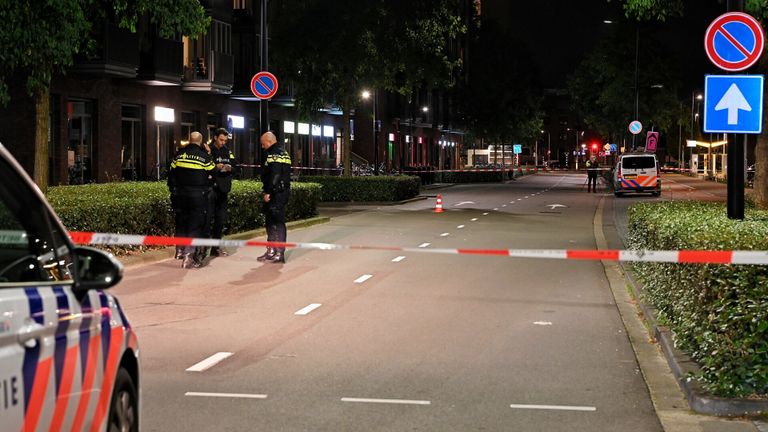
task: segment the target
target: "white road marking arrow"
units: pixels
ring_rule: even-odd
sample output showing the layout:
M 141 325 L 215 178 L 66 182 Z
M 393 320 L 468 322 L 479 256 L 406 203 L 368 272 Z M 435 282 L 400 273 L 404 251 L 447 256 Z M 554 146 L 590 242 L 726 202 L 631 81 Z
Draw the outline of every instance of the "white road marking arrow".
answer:
M 546 206 L 549 207 L 553 210 L 556 208 L 567 208 L 567 206 L 559 204 L 551 204 Z
M 738 118 L 739 110 L 752 111 L 752 108 L 736 84 L 733 83 L 718 103 L 715 108 L 716 111 L 728 110 L 728 125 L 738 125 Z

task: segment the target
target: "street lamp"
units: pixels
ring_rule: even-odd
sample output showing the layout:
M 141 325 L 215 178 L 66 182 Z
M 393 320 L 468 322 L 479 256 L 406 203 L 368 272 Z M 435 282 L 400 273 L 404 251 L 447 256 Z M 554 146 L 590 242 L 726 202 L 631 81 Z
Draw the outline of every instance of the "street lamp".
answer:
M 548 166 L 549 161 L 550 157 L 551 147 L 551 135 L 549 131 L 542 130 L 540 131 L 543 135 L 543 133 L 546 133 L 548 137 L 548 145 L 547 150 L 548 148 L 547 155 L 547 160 L 545 164 L 545 166 Z
M 377 114 L 377 94 L 374 88 L 373 95 L 372 111 L 373 113 L 373 134 L 374 154 L 374 169 L 373 171 L 374 175 L 379 175 L 379 155 L 377 135 L 377 124 L 376 120 Z M 363 99 L 368 100 L 371 96 L 371 92 L 367 90 L 364 90 L 361 95 Z
M 698 119 L 699 114 L 697 109 L 694 114 L 694 105 L 696 100 L 701 101 L 703 100 L 703 94 L 696 94 L 696 91 L 692 91 L 691 108 L 691 124 L 690 133 L 691 135 L 690 139 L 695 140 L 694 132 L 695 128 L 695 123 Z M 691 157 L 693 152 L 693 148 L 691 151 Z

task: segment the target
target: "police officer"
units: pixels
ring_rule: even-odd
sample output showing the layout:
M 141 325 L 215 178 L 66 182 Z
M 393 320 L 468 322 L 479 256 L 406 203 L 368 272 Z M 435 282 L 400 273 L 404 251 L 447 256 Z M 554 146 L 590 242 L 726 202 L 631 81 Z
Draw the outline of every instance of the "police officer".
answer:
M 209 204 L 209 195 L 211 187 L 210 178 L 215 166 L 210 156 L 202 147 L 202 134 L 198 132 L 191 132 L 190 137 L 190 143 L 176 154 L 171 162 L 167 182 L 176 211 L 176 225 L 178 235 L 186 237 L 199 237 L 203 235 Z M 182 252 L 183 257 L 182 268 L 198 268 L 202 266 L 202 261 L 194 258 L 195 246 L 185 246 Z
M 266 218 L 267 240 L 273 242 L 285 242 L 287 237 L 286 220 L 286 210 L 290 193 L 291 160 L 289 155 L 277 142 L 276 136 L 271 132 L 265 132 L 260 139 L 260 144 L 266 152 L 266 158 L 263 165 L 262 173 L 264 212 Z M 266 253 L 256 259 L 259 261 L 277 263 L 285 263 L 285 247 L 269 248 L 268 246 Z
M 211 200 L 212 204 L 212 213 L 213 225 L 211 233 L 211 237 L 217 239 L 221 239 L 228 217 L 228 195 L 231 190 L 232 182 L 232 168 L 236 163 L 234 155 L 226 145 L 229 133 L 226 129 L 220 128 L 215 133 L 211 154 L 214 164 L 215 162 L 213 193 Z M 226 256 L 229 254 L 225 250 L 215 246 L 211 251 L 212 256 Z
M 588 192 L 596 193 L 597 185 L 597 178 L 599 171 L 599 164 L 595 156 L 591 156 L 591 158 L 586 163 L 588 179 Z

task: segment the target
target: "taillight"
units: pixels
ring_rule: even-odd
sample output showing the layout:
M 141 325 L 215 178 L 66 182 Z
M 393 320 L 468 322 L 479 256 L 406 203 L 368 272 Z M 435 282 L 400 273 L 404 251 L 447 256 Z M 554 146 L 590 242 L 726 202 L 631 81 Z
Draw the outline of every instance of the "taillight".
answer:
M 622 172 L 621 165 L 618 165 L 617 172 L 617 178 L 621 179 L 622 177 Z

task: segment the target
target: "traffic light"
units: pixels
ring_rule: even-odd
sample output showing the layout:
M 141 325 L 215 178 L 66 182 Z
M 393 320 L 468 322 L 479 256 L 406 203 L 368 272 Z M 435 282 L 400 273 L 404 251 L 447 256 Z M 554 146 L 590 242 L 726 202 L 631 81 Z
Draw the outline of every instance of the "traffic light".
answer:
M 598 144 L 596 143 L 592 143 L 591 146 L 592 152 L 597 152 L 598 150 Z

